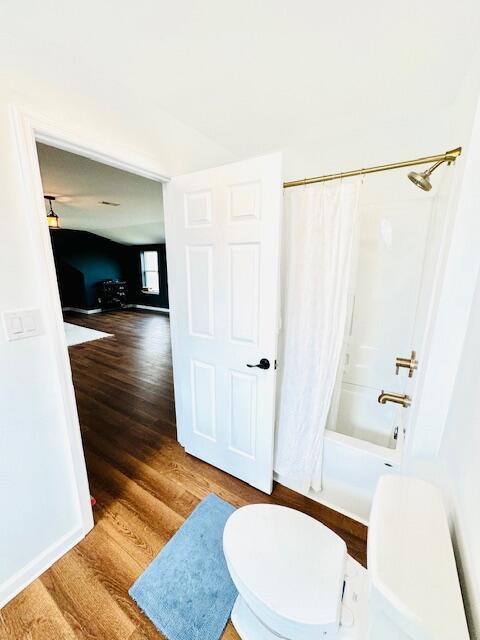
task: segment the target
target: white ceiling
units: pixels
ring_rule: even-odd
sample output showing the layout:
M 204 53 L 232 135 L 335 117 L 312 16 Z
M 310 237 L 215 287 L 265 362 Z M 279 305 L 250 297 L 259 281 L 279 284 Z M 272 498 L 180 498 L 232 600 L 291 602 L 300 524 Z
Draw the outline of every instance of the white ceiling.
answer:
M 220 0 L 213 2 L 179 2 L 157 5 L 163 16 L 144 31 L 145 12 L 136 17 L 136 28 L 141 24 L 142 42 L 122 63 L 126 77 L 147 88 L 148 94 L 164 109 L 239 155 L 244 156 L 329 137 L 333 128 L 340 135 L 364 126 L 375 128 L 407 113 L 422 115 L 448 107 L 456 97 L 479 42 L 480 3 L 476 0 L 435 0 L 367 1 L 283 0 L 243 0 L 239 2 Z M 163 60 L 160 82 L 152 82 L 151 61 Z
M 157 0 L 84 0 L 80 2 L 53 0 L 18 0 L 0 3 L 0 92 L 22 105 L 40 101 L 47 120 L 58 108 L 66 123 L 84 108 L 88 124 L 94 120 L 106 140 L 120 129 L 129 149 L 146 153 L 171 175 L 277 150 L 284 152 L 284 178 L 289 179 L 423 156 L 466 144 L 480 75 L 480 2 L 474 0 L 329 1 L 321 0 Z M 466 84 L 468 97 L 460 117 L 454 108 Z
M 103 164 L 81 156 L 42 144 L 37 144 L 44 194 L 53 195 L 57 198 L 53 204 L 55 212 L 61 217 L 61 228 L 88 231 L 124 244 L 142 244 L 163 243 L 165 238 L 163 212 L 162 184 Z M 118 203 L 120 206 L 109 206 L 100 203 L 104 201 Z
M 75 78 L 86 77 L 106 91 L 123 88 L 126 96 L 135 95 L 147 106 L 155 105 L 203 133 L 239 158 L 301 144 L 318 144 L 333 134 L 344 138 L 360 128 L 370 131 L 373 148 L 383 125 L 408 115 L 421 119 L 450 106 L 455 99 L 479 43 L 480 3 L 476 0 L 405 0 L 394 2 L 379 0 L 328 2 L 324 0 L 138 0 L 134 3 L 115 0 L 72 2 L 22 0 L 2 4 L 2 29 L 10 34 L 12 45 L 28 42 L 29 50 L 41 52 L 45 71 L 53 75 L 56 67 L 62 70 L 61 83 L 73 83 Z M 411 132 L 412 139 L 421 137 L 421 129 Z

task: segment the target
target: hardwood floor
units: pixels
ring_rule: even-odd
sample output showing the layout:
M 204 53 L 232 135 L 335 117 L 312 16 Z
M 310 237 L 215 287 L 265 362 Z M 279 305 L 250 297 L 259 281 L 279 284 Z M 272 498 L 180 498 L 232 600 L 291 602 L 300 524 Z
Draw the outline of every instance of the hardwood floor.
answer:
M 185 520 L 200 500 L 212 491 L 236 506 L 254 502 L 270 502 L 294 507 L 325 523 L 345 540 L 350 554 L 365 565 L 366 551 L 366 527 L 277 484 L 272 495 L 268 496 L 217 469 L 186 454 L 176 441 L 172 374 L 168 317 L 156 313 L 136 311 L 121 311 L 88 316 L 69 314 L 68 321 L 110 333 L 113 337 L 82 344 L 69 348 L 91 491 L 98 501 L 94 508 L 95 526 L 86 538 L 0 611 L 0 638 L 36 640 L 70 639 L 137 640 L 163 637 L 129 598 L 128 589 Z M 238 637 L 230 623 L 223 637 L 230 640 Z

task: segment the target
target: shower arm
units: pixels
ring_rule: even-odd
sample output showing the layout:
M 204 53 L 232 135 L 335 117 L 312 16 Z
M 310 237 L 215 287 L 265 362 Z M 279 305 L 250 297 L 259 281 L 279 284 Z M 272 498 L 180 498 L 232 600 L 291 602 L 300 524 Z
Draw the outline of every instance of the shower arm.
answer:
M 430 168 L 425 171 L 426 175 L 430 176 L 433 172 L 436 169 L 444 163 L 447 162 L 449 165 L 452 162 L 445 158 L 438 161 L 433 164 Z
M 312 184 L 361 175 L 380 172 L 424 164 L 435 163 L 428 173 L 430 173 L 441 164 L 445 162 L 449 164 L 454 163 L 461 154 L 463 147 L 458 147 L 441 154 L 424 157 L 416 159 L 354 170 L 333 174 L 329 174 L 321 176 L 301 179 L 288 182 L 284 182 L 283 187 L 287 188 Z

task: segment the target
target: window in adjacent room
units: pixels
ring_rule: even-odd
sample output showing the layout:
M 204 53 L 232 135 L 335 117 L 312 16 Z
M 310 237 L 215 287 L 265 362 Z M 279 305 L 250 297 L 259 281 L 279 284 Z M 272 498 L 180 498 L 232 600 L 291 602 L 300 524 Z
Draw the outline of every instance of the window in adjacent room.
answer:
M 159 294 L 159 280 L 158 257 L 158 251 L 147 250 L 141 252 L 142 283 L 142 290 L 144 293 L 155 294 Z

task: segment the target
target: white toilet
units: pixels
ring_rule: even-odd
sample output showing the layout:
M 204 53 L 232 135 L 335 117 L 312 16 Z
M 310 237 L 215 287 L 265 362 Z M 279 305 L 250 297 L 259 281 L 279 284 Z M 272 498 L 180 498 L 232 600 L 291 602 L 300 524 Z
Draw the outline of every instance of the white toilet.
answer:
M 467 640 L 469 637 L 447 521 L 440 494 L 433 486 L 411 477 L 384 476 L 379 483 L 372 508 L 368 538 L 368 571 L 347 554 L 346 545 L 340 537 L 316 520 L 296 510 L 274 505 L 251 505 L 239 509 L 230 516 L 225 527 L 223 545 L 228 568 L 239 593 L 232 612 L 232 621 L 242 640 L 316 640 L 333 638 L 340 640 Z

